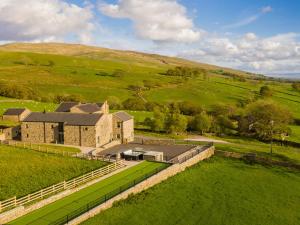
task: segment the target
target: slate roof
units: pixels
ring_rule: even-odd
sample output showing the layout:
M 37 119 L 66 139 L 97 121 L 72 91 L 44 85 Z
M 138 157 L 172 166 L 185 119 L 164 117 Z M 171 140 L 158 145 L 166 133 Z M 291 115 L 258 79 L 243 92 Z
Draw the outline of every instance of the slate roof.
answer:
M 127 121 L 133 119 L 133 116 L 132 116 L 127 113 L 123 111 L 119 111 L 119 112 L 114 113 L 115 116 L 119 118 L 119 119 L 123 121 Z
M 73 113 L 68 113 L 54 112 L 48 113 L 34 112 L 32 113 L 31 113 L 25 118 L 23 122 L 52 122 L 57 123 L 62 122 L 66 124 L 67 125 L 76 125 L 81 126 L 79 125 L 86 126 L 92 126 L 96 125 L 96 124 L 102 116 L 104 114 L 93 114 Z
M 10 115 L 15 116 L 13 115 L 17 116 L 21 115 L 26 109 L 24 108 L 10 108 L 6 110 L 3 114 L 4 115 Z
M 81 103 L 77 102 L 62 102 L 55 111 L 56 112 L 70 112 L 70 108 L 71 108 Z
M 86 103 L 88 104 L 81 104 L 77 106 L 74 106 L 77 108 L 86 113 L 93 113 L 101 110 L 101 108 L 97 105 L 99 104 L 90 103 Z

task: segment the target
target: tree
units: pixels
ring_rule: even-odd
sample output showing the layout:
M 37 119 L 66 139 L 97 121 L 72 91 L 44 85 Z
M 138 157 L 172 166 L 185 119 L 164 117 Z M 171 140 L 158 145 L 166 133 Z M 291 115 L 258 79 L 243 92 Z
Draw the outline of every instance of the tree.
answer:
M 145 125 L 150 127 L 152 131 L 157 131 L 155 132 L 163 131 L 165 127 L 165 121 L 166 117 L 165 112 L 164 112 L 160 109 L 161 108 L 155 107 L 153 111 L 153 117 L 151 118 L 146 118 L 144 122 Z
M 118 97 L 114 96 L 109 96 L 107 99 L 109 105 L 111 109 L 120 109 L 122 108 L 122 104 L 120 99 Z
M 202 136 L 204 132 L 208 132 L 210 130 L 212 123 L 212 117 L 207 114 L 204 112 L 202 112 L 194 117 L 192 121 L 191 128 L 195 131 L 199 131 Z
M 168 113 L 167 114 L 165 124 L 165 128 L 167 133 L 171 133 L 176 134 L 186 131 L 188 123 L 186 116 L 182 115 L 179 110 L 176 104 L 175 105 L 171 105 Z
M 213 119 L 212 126 L 212 130 L 218 135 L 230 134 L 233 132 L 231 131 L 235 129 L 234 123 L 227 117 L 229 116 L 223 115 L 219 115 Z
M 271 97 L 273 95 L 273 91 L 269 88 L 271 87 L 264 85 L 266 86 L 262 86 L 260 89 L 260 95 L 263 97 Z
M 300 91 L 300 82 L 294 82 L 296 83 L 292 83 L 292 88 L 297 91 Z
M 247 106 L 245 114 L 239 122 L 240 132 L 250 135 L 254 135 L 261 139 L 266 140 L 270 140 L 273 132 L 274 135 L 279 135 L 284 134 L 289 132 L 288 125 L 292 120 L 292 115 L 290 111 L 271 101 L 260 100 L 251 104 Z
M 122 103 L 122 104 L 124 108 L 124 109 L 133 110 L 145 111 L 146 109 L 145 102 L 139 98 L 130 98 L 126 100 Z
M 230 117 L 234 115 L 235 114 L 237 110 L 236 106 L 227 104 L 219 103 L 218 104 L 212 105 L 211 110 L 211 114 L 216 117 L 222 115 L 222 116 L 226 116 Z
M 181 113 L 185 115 L 195 115 L 199 114 L 204 111 L 203 110 L 202 107 L 199 106 L 192 102 L 188 101 L 182 101 L 184 102 L 179 102 L 178 105 L 179 108 Z

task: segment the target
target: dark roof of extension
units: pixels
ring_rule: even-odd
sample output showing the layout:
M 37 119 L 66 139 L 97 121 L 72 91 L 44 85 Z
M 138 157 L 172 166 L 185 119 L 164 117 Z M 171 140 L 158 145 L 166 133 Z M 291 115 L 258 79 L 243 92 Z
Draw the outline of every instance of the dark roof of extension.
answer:
M 123 121 L 127 121 L 133 119 L 133 116 L 132 116 L 127 113 L 123 111 L 119 111 L 119 112 L 114 113 L 115 116 L 119 118 L 119 119 Z
M 76 125 L 81 126 L 79 125 L 86 126 L 92 126 L 96 125 L 96 124 L 102 116 L 104 114 L 93 114 L 73 113 L 67 113 L 53 112 L 49 113 L 33 112 L 26 117 L 23 122 L 50 122 L 57 123 L 62 122 L 67 124 L 65 125 Z
M 76 106 L 76 108 L 77 108 L 86 113 L 93 113 L 101 110 L 101 109 L 98 104 L 94 103 L 88 103 L 86 104 L 81 104 Z
M 4 115 L 20 115 L 27 109 L 25 108 L 10 108 L 6 110 L 3 114 Z
M 77 102 L 62 102 L 55 111 L 56 112 L 69 112 L 72 107 L 77 105 L 81 103 Z

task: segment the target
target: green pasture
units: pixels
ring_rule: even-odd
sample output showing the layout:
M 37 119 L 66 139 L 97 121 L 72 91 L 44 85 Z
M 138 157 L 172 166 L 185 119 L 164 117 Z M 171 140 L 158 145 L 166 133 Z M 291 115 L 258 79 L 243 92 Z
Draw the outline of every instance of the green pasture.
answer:
M 248 165 L 241 161 L 221 158 L 217 157 L 213 157 L 196 165 L 189 169 L 139 194 L 130 197 L 117 203 L 111 208 L 82 223 L 84 225 L 110 225 L 114 224 L 123 225 L 129 225 L 136 224 L 143 225 L 156 224 L 171 225 L 175 224 L 180 225 L 194 224 L 203 225 L 295 225 L 300 223 L 299 205 L 300 199 L 300 174 L 296 172 L 291 172 L 280 167 L 267 168 L 260 165 Z
M 44 207 L 26 215 L 8 224 L 16 225 L 20 224 L 35 224 L 39 225 L 48 224 L 51 222 L 66 216 L 71 213 L 85 206 L 89 203 L 97 199 L 102 197 L 112 191 L 113 191 L 130 182 L 132 182 L 136 179 L 151 172 L 156 169 L 160 168 L 168 165 L 154 162 L 147 162 L 145 161 L 135 166 L 125 170 L 119 173 L 97 183 L 93 185 L 79 191 L 73 194 Z
M 9 52 L 0 51 L 0 78 L 1 82 L 28 86 L 38 93 L 38 97 L 52 97 L 58 94 L 77 94 L 82 96 L 84 101 L 98 102 L 104 100 L 110 96 L 115 96 L 122 100 L 135 96 L 134 92 L 128 89 L 128 85 L 142 85 L 144 81 L 151 81 L 160 85 L 143 91 L 143 95 L 146 100 L 164 103 L 172 101 L 181 101 L 185 100 L 190 101 L 209 109 L 211 105 L 221 102 L 227 104 L 239 104 L 258 95 L 261 86 L 265 85 L 269 85 L 274 92 L 272 99 L 290 109 L 296 118 L 300 118 L 300 93 L 292 90 L 290 83 L 285 83 L 265 81 L 259 81 L 248 79 L 244 82 L 228 77 L 209 72 L 207 80 L 203 80 L 202 76 L 185 81 L 181 80 L 177 77 L 169 77 L 162 74 L 167 70 L 177 65 L 186 65 L 187 62 L 178 60 L 173 64 L 163 63 L 154 57 L 138 57 L 135 55 L 125 54 L 112 52 L 83 54 L 79 56 L 27 53 Z M 44 105 L 35 106 L 33 102 L 26 104 L 35 111 L 49 110 L 53 110 L 54 105 L 44 103 Z M 0 103 L 0 114 L 2 109 L 18 104 Z M 194 63 L 190 65 L 208 69 L 213 66 Z M 122 77 L 116 77 L 112 74 L 117 70 L 125 71 Z M 241 72 L 236 71 L 237 75 Z
M 92 161 L 69 157 L 65 157 L 58 155 L 42 153 L 26 149 L 2 145 L 0 145 L 0 200 L 7 199 L 16 196 L 21 197 L 49 186 L 81 175 L 106 165 L 107 163 L 99 161 Z

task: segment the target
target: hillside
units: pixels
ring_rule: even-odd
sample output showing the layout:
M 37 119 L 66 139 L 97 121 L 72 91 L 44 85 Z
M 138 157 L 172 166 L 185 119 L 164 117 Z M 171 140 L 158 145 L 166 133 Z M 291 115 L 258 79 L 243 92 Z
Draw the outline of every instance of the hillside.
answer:
M 144 100 L 160 102 L 181 101 L 187 100 L 208 108 L 213 104 L 220 102 L 228 104 L 241 104 L 257 94 L 261 86 L 268 84 L 274 91 L 273 100 L 288 107 L 293 113 L 295 117 L 300 118 L 300 93 L 293 90 L 290 84 L 271 81 L 256 80 L 254 76 L 244 72 L 221 68 L 216 66 L 198 63 L 176 58 L 126 51 L 121 51 L 80 45 L 60 44 L 23 44 L 19 43 L 0 46 L 0 81 L 7 84 L 20 85 L 33 90 L 37 100 L 47 99 L 51 101 L 56 94 L 76 94 L 82 96 L 84 101 L 101 101 L 110 96 L 115 96 L 122 101 L 135 96 L 136 92 L 130 89 L 129 85 L 142 85 L 146 83 L 151 83 L 151 87 L 144 90 L 141 94 Z M 167 70 L 178 66 L 184 66 L 207 70 L 207 79 L 201 76 L 187 80 L 177 77 L 164 75 Z M 235 76 L 229 76 L 223 73 L 231 74 Z M 242 77 L 244 79 L 236 79 Z

